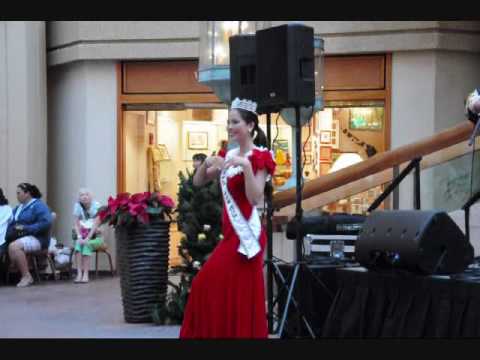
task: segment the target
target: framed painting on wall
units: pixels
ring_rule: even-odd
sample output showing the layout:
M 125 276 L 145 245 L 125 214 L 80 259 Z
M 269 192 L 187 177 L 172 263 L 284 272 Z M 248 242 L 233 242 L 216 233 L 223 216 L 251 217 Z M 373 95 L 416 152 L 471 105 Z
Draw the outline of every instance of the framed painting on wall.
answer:
M 208 148 L 208 132 L 189 131 L 187 134 L 187 139 L 188 149 L 193 150 L 207 150 Z
M 384 113 L 384 107 L 368 107 L 366 108 L 350 108 L 349 129 L 352 130 L 359 130 L 380 131 L 383 129 Z
M 320 142 L 321 144 L 325 144 L 330 145 L 332 140 L 331 131 L 329 130 L 322 130 L 320 133 Z

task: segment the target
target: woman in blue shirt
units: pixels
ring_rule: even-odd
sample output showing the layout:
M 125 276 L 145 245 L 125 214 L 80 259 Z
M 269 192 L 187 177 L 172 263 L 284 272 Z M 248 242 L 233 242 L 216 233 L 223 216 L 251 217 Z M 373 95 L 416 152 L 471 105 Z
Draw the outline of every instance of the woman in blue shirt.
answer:
M 33 284 L 33 278 L 29 270 L 26 254 L 48 248 L 50 241 L 50 230 L 52 222 L 52 218 L 50 210 L 46 204 L 41 199 L 42 195 L 36 186 L 28 183 L 20 183 L 17 188 L 17 199 L 20 204 L 14 208 L 12 218 L 8 226 L 6 239 L 9 243 L 8 252 L 11 261 L 17 266 L 21 273 L 22 277 L 16 287 L 25 287 Z

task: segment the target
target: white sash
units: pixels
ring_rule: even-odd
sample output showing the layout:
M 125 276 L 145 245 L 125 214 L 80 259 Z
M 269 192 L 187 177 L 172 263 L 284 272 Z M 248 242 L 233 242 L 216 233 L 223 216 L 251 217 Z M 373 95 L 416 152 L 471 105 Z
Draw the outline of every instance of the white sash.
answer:
M 241 254 L 246 255 L 248 259 L 254 257 L 261 249 L 259 241 L 261 230 L 261 225 L 259 216 L 256 207 L 252 206 L 252 212 L 249 220 L 247 222 L 228 190 L 227 183 L 228 178 L 225 170 L 222 170 L 220 177 L 220 181 L 226 209 L 231 223 L 240 240 L 240 244 L 238 250 Z

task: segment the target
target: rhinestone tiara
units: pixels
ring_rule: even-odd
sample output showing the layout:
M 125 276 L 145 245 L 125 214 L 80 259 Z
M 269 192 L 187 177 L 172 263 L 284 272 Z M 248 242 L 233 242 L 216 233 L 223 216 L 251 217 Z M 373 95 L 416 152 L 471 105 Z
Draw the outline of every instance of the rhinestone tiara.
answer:
M 242 109 L 253 113 L 257 115 L 256 111 L 257 109 L 257 103 L 253 101 L 245 99 L 240 99 L 237 97 L 232 101 L 231 105 L 231 109 Z

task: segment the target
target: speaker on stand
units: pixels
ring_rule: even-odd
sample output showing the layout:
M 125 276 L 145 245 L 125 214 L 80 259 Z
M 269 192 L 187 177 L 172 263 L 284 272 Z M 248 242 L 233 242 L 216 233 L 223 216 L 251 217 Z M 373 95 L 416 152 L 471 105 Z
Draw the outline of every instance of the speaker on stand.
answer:
M 313 106 L 315 102 L 315 74 L 314 51 L 314 35 L 313 28 L 298 24 L 289 24 L 257 31 L 256 36 L 256 50 L 257 98 L 259 113 L 276 112 L 288 107 Z
M 301 204 L 302 198 L 301 131 L 300 106 L 314 107 L 315 100 L 314 39 L 313 28 L 298 24 L 289 24 L 257 31 L 256 36 L 256 73 L 258 112 L 263 113 L 279 112 L 284 108 L 295 108 L 295 122 L 289 125 L 295 128 L 296 164 L 296 220 L 301 223 L 303 212 Z M 315 339 L 315 335 L 309 322 L 301 310 L 299 302 L 293 297 L 293 293 L 300 269 L 306 268 L 303 260 L 302 251 L 303 237 L 299 227 L 296 236 L 296 257 L 290 283 L 284 279 L 276 263 L 272 262 L 268 265 L 273 266 L 275 272 L 282 280 L 283 285 L 288 289 L 288 293 L 282 316 L 278 327 L 277 336 L 282 336 L 290 304 L 293 303 L 297 310 L 297 322 L 303 321 L 311 337 Z M 271 241 L 268 245 L 271 249 Z M 272 310 L 269 306 L 269 314 Z
M 257 63 L 256 52 L 256 35 L 237 35 L 229 38 L 230 52 L 230 81 L 231 99 L 238 97 L 242 99 L 249 99 L 257 102 L 257 84 L 256 67 Z M 267 241 L 267 258 L 272 260 L 273 254 L 272 250 L 273 236 L 273 228 L 272 219 L 273 215 L 272 200 L 272 195 L 273 189 L 271 178 L 267 184 L 265 197 L 266 205 Z M 268 270 L 267 273 L 267 282 L 268 316 L 269 333 L 273 333 L 273 274 L 267 261 Z M 266 113 L 267 119 L 267 144 L 270 151 L 271 149 L 271 112 Z
M 296 220 L 301 223 L 303 212 L 301 205 L 302 197 L 301 134 L 301 120 L 300 107 L 311 107 L 313 112 L 315 101 L 315 74 L 314 35 L 313 28 L 298 24 L 290 24 L 258 31 L 255 36 L 251 35 L 232 36 L 230 40 L 231 98 L 245 98 L 257 101 L 257 113 L 267 115 L 267 135 L 269 148 L 271 148 L 271 112 L 278 112 L 286 108 L 293 108 L 295 112 L 295 119 L 289 124 L 295 129 L 296 165 Z M 292 295 L 300 267 L 304 265 L 302 254 L 303 238 L 299 228 L 296 238 L 296 259 L 292 277 L 289 287 L 286 280 L 282 284 L 288 288 L 288 296 L 277 334 L 281 336 L 283 331 L 289 306 L 292 301 L 308 330 L 311 336 L 316 338 L 306 318 L 301 312 L 297 302 Z M 273 281 L 272 266 L 276 273 L 281 275 L 279 268 L 272 260 L 272 222 L 273 211 L 271 203 L 272 187 L 270 182 L 267 193 L 267 226 L 268 238 L 267 253 L 269 269 L 268 276 L 269 332 L 273 332 L 272 304 L 273 292 Z

